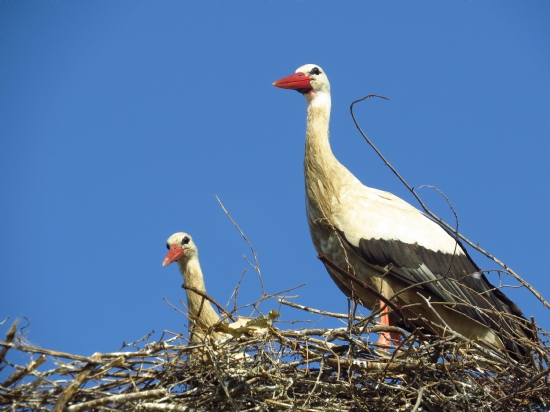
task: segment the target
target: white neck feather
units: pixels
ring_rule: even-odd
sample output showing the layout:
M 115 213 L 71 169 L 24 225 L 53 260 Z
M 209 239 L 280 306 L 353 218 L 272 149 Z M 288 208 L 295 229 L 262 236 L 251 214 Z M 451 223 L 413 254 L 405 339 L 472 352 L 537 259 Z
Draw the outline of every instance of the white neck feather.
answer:
M 329 141 L 329 128 L 331 104 L 330 94 L 327 92 L 318 92 L 311 95 L 305 95 L 307 101 L 307 120 L 306 139 L 305 158 L 304 163 L 306 182 L 306 186 L 308 189 L 308 196 L 316 203 L 323 203 L 322 207 L 325 213 L 330 212 L 330 200 L 334 195 L 338 196 L 339 189 L 343 178 L 350 174 L 348 170 L 336 159 L 331 149 Z M 310 191 L 315 189 L 315 194 Z
M 192 342 L 196 342 L 201 341 L 204 336 L 203 332 L 220 321 L 220 318 L 209 301 L 191 290 L 186 290 L 190 321 L 189 326 Z M 190 257 L 184 257 L 178 261 L 179 268 L 184 280 L 184 284 L 192 287 L 206 294 L 205 283 L 197 254 Z M 214 333 L 213 338 L 220 338 L 219 334 Z
M 329 128 L 331 104 L 330 94 L 321 92 L 311 95 L 306 95 L 307 101 L 307 118 L 306 141 L 306 157 L 313 157 L 317 162 L 321 162 L 331 161 L 334 156 L 330 147 L 329 138 Z

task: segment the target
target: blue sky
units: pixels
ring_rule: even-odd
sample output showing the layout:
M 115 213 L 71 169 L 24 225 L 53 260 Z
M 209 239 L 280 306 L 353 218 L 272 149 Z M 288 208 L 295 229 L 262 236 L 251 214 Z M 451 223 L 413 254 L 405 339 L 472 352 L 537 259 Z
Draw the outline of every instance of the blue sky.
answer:
M 190 233 L 199 247 L 208 293 L 225 304 L 247 265 L 242 256 L 251 252 L 213 197 L 218 194 L 257 250 L 267 292 L 271 293 L 305 283 L 297 302 L 329 311 L 346 311 L 347 301 L 326 273 L 311 244 L 305 216 L 302 164 L 305 126 L 305 102 L 298 93 L 272 88 L 271 83 L 306 63 L 320 64 L 331 79 L 333 102 L 331 141 L 336 156 L 366 184 L 415 201 L 361 138 L 348 115 L 350 102 L 372 92 L 392 99 L 364 102 L 356 111 L 363 128 L 411 185 L 434 184 L 449 197 L 459 216 L 461 232 L 511 266 L 549 299 L 550 287 L 546 262 L 549 252 L 548 194 L 550 142 L 550 3 L 546 2 L 144 2 L 1 1 L 0 224 L 0 320 L 11 317 L 0 329 L 2 337 L 13 319 L 25 316 L 32 322 L 26 330 L 29 341 L 38 346 L 86 355 L 99 351 L 113 351 L 155 329 L 157 340 L 163 330 L 184 332 L 186 320 L 163 301 L 163 297 L 177 305 L 184 295 L 176 265 L 162 268 L 166 237 L 179 230 Z M 548 311 L 531 294 L 510 289 L 508 295 L 549 330 Z M 253 302 L 261 295 L 256 274 L 248 272 L 239 295 L 239 303 Z M 425 188 L 419 192 L 433 210 L 452 221 L 452 215 L 442 198 Z M 305 319 L 309 316 L 283 309 L 282 319 Z M 477 255 L 473 256 L 484 269 L 496 267 Z M 279 306 L 274 302 L 261 306 L 266 311 Z

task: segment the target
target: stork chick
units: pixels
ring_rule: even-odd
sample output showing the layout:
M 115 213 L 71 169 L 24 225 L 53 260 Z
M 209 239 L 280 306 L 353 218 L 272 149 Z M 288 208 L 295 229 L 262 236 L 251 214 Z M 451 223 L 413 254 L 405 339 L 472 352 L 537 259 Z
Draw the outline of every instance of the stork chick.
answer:
M 177 261 L 185 285 L 192 287 L 206 294 L 205 284 L 199 261 L 198 250 L 190 235 L 181 231 L 170 236 L 167 240 L 166 245 L 169 250 L 163 262 L 163 267 Z M 187 304 L 189 312 L 189 322 L 190 340 L 192 343 L 199 342 L 203 342 L 206 335 L 206 331 L 213 326 L 221 322 L 220 318 L 208 300 L 193 291 L 186 289 L 187 299 Z M 222 339 L 225 335 L 214 331 L 210 336 L 214 339 Z

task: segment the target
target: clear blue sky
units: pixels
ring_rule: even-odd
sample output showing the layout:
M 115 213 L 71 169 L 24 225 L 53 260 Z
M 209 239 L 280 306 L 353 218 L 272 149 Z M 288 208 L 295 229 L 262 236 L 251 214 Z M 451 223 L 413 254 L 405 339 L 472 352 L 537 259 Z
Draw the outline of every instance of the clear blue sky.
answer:
M 163 301 L 163 297 L 176 304 L 185 297 L 176 265 L 162 268 L 166 237 L 177 231 L 190 232 L 198 245 L 209 294 L 225 304 L 247 265 L 241 256 L 251 252 L 213 198 L 217 193 L 256 248 L 268 293 L 305 283 L 298 302 L 326 310 L 345 312 L 347 299 L 333 284 L 312 247 L 305 218 L 302 164 L 305 126 L 305 101 L 298 93 L 272 88 L 271 83 L 306 63 L 321 64 L 331 80 L 333 100 L 331 139 L 336 156 L 367 185 L 386 190 L 415 202 L 357 133 L 348 112 L 350 102 L 372 92 L 388 96 L 391 101 L 368 101 L 356 109 L 364 130 L 413 186 L 436 185 L 450 198 L 460 217 L 461 231 L 503 260 L 550 299 L 548 194 L 550 145 L 550 2 L 221 2 L 115 1 L 99 2 L 1 1 L 0 238 L 0 319 L 11 318 L 0 330 L 1 339 L 12 320 L 25 315 L 31 322 L 26 337 L 38 346 L 86 355 L 99 351 L 110 351 L 151 331 L 185 331 L 186 320 Z M 530 294 L 511 289 L 508 293 L 526 313 L 550 330 L 548 312 Z M 240 303 L 255 301 L 260 292 L 256 275 L 249 271 L 240 294 Z M 439 196 L 425 189 L 420 192 L 435 211 L 452 220 L 452 215 Z M 283 319 L 308 317 L 285 309 Z M 474 254 L 484 270 L 495 266 Z M 277 306 L 275 302 L 262 306 L 265 311 Z

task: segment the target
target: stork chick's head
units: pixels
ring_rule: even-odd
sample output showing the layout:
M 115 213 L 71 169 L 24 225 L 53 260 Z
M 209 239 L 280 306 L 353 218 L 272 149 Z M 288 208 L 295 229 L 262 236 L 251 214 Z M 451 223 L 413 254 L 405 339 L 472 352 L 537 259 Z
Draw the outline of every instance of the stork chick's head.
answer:
M 196 246 L 193 241 L 191 236 L 188 234 L 183 232 L 179 232 L 170 236 L 167 240 L 166 245 L 169 250 L 163 262 L 163 266 L 166 266 L 174 262 L 179 261 L 183 258 L 186 262 L 191 258 L 198 255 L 198 251 Z
M 273 83 L 273 86 L 288 89 L 295 90 L 301 93 L 309 100 L 313 98 L 318 94 L 330 94 L 330 83 L 324 71 L 320 66 L 313 64 L 307 64 L 298 68 L 295 73 L 291 75 L 278 80 Z

